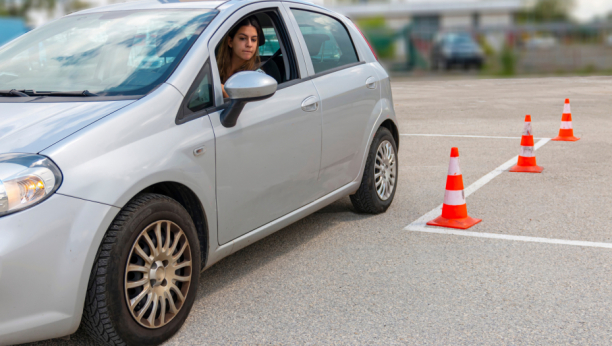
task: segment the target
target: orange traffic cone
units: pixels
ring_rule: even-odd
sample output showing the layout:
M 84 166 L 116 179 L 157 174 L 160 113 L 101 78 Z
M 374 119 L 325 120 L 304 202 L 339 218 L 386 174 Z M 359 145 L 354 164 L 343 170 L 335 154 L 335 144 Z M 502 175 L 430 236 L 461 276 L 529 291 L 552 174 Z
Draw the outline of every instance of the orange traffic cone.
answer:
M 462 176 L 459 163 L 459 155 L 458 148 L 455 147 L 451 149 L 450 161 L 443 207 L 441 216 L 428 222 L 427 225 L 453 228 L 466 229 L 482 221 L 481 219 L 476 219 L 468 216 L 467 211 Z
M 513 166 L 510 170 L 510 172 L 518 172 L 541 173 L 544 168 L 536 165 L 536 158 L 534 152 L 534 142 L 532 133 L 531 122 L 531 116 L 526 114 L 524 129 L 521 141 L 521 146 L 520 153 L 518 159 L 517 165 Z
M 565 102 L 562 116 L 562 120 L 558 136 L 552 139 L 554 141 L 578 141 L 580 138 L 575 137 L 573 133 L 572 121 L 571 114 L 570 103 L 569 99 L 565 99 Z

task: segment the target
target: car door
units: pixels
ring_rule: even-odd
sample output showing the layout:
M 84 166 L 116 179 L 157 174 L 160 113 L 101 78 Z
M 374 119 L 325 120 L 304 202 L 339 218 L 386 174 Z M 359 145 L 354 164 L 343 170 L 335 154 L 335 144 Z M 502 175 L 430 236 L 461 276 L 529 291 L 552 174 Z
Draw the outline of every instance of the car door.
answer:
M 325 194 L 335 190 L 352 181 L 359 175 L 363 156 L 363 142 L 370 118 L 377 112 L 377 103 L 380 99 L 379 78 L 374 68 L 359 57 L 358 52 L 352 40 L 350 32 L 342 21 L 321 9 L 306 5 L 287 3 L 285 6 L 292 15 L 301 37 L 307 65 L 311 70 L 311 77 L 321 99 L 322 115 L 322 149 L 320 181 Z
M 318 175 L 320 168 L 321 142 L 321 119 L 318 95 L 312 81 L 302 80 L 299 75 L 307 75 L 300 46 L 293 47 L 282 14 L 280 2 L 267 2 L 247 6 L 237 11 L 222 24 L 210 40 L 209 47 L 216 102 L 222 104 L 223 100 L 216 60 L 213 53 L 224 36 L 233 26 L 248 15 L 267 13 L 272 17 L 277 16 L 274 27 L 278 32 L 282 50 L 282 59 L 288 64 L 283 68 L 297 71 L 291 80 L 281 80 L 275 95 L 266 100 L 248 103 L 239 117 L 235 127 L 225 128 L 220 121 L 221 110 L 211 113 L 210 117 L 216 137 L 216 156 L 218 228 L 219 245 L 224 244 L 289 213 L 315 200 L 319 196 Z M 279 75 L 289 76 L 292 74 L 283 72 Z M 265 30 L 267 37 L 271 30 Z

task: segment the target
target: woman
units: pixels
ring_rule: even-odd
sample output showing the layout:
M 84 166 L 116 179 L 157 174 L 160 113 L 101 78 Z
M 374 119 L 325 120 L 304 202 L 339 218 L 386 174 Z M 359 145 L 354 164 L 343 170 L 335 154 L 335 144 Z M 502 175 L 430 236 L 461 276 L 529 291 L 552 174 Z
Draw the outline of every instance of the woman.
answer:
M 241 71 L 256 71 L 264 72 L 258 69 L 261 60 L 260 59 L 258 47 L 265 42 L 262 29 L 256 17 L 252 16 L 241 21 L 240 23 L 230 30 L 223 40 L 217 55 L 217 61 L 222 87 L 224 97 L 229 97 L 224 88 L 226 81 L 234 74 Z

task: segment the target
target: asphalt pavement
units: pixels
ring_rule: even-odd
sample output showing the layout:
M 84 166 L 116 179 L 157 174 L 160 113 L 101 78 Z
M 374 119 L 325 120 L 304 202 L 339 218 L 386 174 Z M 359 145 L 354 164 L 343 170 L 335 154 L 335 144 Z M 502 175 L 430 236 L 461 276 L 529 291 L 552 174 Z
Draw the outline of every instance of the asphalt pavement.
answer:
M 356 214 L 347 197 L 219 262 L 201 275 L 196 303 L 182 330 L 164 345 L 394 345 L 563 345 L 607 345 L 612 343 L 612 249 L 420 232 L 404 228 L 442 203 L 451 146 L 458 146 L 465 187 L 473 183 L 518 154 L 524 116 L 530 113 L 535 138 L 553 138 L 558 132 L 565 97 L 571 100 L 574 131 L 580 142 L 548 142 L 535 152 L 538 164 L 545 168 L 542 174 L 502 173 L 467 197 L 468 213 L 484 220 L 469 230 L 473 232 L 580 241 L 612 243 L 612 229 L 609 224 L 612 207 L 612 79 L 608 77 L 548 78 L 433 81 L 393 80 L 394 101 L 401 131 L 399 182 L 394 202 L 386 214 L 375 216 Z M 94 345 L 80 329 L 69 339 L 42 341 L 31 345 Z

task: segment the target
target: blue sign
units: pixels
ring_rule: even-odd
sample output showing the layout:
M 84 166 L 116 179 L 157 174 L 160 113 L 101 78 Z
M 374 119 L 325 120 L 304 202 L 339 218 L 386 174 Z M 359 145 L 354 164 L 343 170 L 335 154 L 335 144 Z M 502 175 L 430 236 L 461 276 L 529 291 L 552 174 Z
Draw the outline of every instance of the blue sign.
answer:
M 29 28 L 25 24 L 24 20 L 19 18 L 0 18 L 0 46 L 1 46 L 17 37 L 18 37 L 29 31 Z

